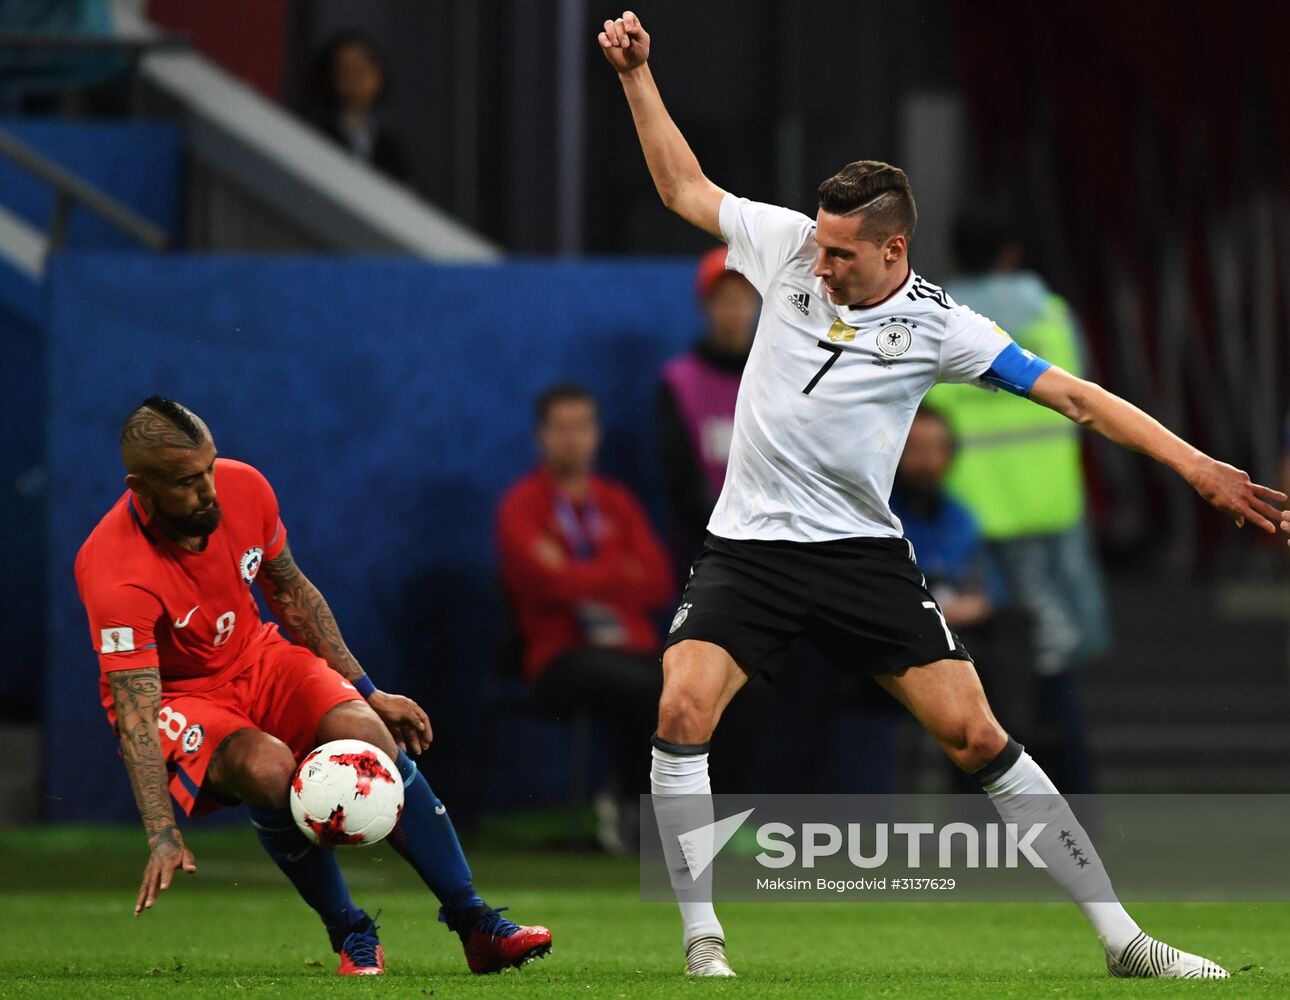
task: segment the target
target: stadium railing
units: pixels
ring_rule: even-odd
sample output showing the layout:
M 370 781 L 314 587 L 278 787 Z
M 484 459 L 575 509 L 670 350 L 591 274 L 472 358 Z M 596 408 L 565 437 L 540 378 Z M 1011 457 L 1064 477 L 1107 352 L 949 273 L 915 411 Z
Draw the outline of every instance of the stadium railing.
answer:
M 62 247 L 71 210 L 76 203 L 82 205 L 145 247 L 157 251 L 167 250 L 168 238 L 164 231 L 94 185 L 54 162 L 4 129 L 0 129 L 0 156 L 9 160 L 51 186 L 55 192 L 55 206 L 47 230 L 43 233 L 14 213 L 0 206 L 0 253 L 11 265 L 35 281 L 41 279 L 48 255 Z

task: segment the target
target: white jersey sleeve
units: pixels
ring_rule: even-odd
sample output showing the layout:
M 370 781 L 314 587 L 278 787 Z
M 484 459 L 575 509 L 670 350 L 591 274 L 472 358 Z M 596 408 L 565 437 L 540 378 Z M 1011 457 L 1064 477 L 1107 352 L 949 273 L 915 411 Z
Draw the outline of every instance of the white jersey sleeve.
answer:
M 1006 333 L 991 320 L 963 306 L 955 306 L 946 328 L 941 348 L 937 382 L 964 383 L 977 381 L 988 369 L 1001 352 L 1012 342 Z
M 782 207 L 752 201 L 726 193 L 722 200 L 719 213 L 720 227 L 728 247 L 727 268 L 742 273 L 764 297 L 770 283 L 786 262 L 802 248 L 814 226 L 813 221 L 801 213 Z

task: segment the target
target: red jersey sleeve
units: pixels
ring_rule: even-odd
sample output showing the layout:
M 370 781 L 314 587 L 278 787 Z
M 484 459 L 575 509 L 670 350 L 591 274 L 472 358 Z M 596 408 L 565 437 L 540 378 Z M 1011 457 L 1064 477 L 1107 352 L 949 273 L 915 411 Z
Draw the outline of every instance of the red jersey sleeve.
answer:
M 104 674 L 117 670 L 159 667 L 159 661 L 155 631 L 158 622 L 164 614 L 163 605 L 153 594 L 134 584 L 122 583 L 87 587 L 83 596 L 89 620 L 91 639 L 99 658 L 101 670 Z
M 262 473 L 250 466 L 245 466 L 252 474 L 253 492 L 261 512 L 263 527 L 263 535 L 264 561 L 274 560 L 281 554 L 287 543 L 287 531 L 281 519 L 278 502 L 271 485 Z

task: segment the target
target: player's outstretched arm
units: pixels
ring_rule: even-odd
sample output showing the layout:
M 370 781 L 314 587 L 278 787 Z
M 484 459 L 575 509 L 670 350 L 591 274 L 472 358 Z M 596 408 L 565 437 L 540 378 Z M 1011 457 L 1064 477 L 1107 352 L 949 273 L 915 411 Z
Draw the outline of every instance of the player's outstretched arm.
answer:
M 319 590 L 300 570 L 287 543 L 279 556 L 263 564 L 258 579 L 269 608 L 293 638 L 327 662 L 329 666 L 352 684 L 365 676 L 364 670 L 348 648 L 329 605 Z M 406 697 L 378 690 L 368 696 L 368 703 L 390 730 L 400 748 L 418 754 L 431 745 L 432 733 L 428 717 L 416 702 Z
M 663 204 L 687 221 L 722 240 L 719 217 L 720 205 L 725 192 L 704 175 L 694 154 L 667 111 L 648 66 L 650 39 L 636 15 L 626 10 L 620 18 L 605 21 L 598 42 L 607 60 L 617 71 L 630 107 L 646 162 Z
M 1213 459 L 1174 434 L 1140 409 L 1092 382 L 1080 379 L 1056 367 L 1050 367 L 1037 378 L 1029 394 L 1031 399 L 1061 413 L 1080 425 L 1096 431 L 1115 443 L 1150 456 L 1178 473 L 1212 506 L 1231 517 L 1239 527 L 1247 522 L 1274 535 L 1279 526 L 1290 534 L 1290 515 L 1273 505 L 1286 503 L 1286 495 L 1274 489 L 1253 483 L 1244 471 Z
M 114 704 L 122 754 L 148 839 L 150 854 L 134 909 L 135 916 L 154 905 L 159 893 L 169 887 L 177 867 L 191 873 L 196 871 L 194 857 L 186 847 L 176 823 L 168 788 L 168 777 L 159 736 L 158 719 L 161 702 L 161 684 L 159 670 L 154 668 L 113 671 L 107 675 Z

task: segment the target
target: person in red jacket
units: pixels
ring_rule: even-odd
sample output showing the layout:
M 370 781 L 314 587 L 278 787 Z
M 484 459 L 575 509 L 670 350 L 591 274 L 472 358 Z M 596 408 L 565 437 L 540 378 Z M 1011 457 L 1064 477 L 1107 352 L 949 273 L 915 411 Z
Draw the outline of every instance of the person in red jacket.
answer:
M 661 642 L 650 616 L 673 598 L 669 560 L 641 505 L 625 486 L 592 472 L 601 436 L 595 399 L 584 388 L 563 383 L 545 390 L 537 403 L 536 429 L 541 458 L 540 466 L 513 485 L 500 502 L 497 531 L 502 578 L 523 644 L 523 672 L 539 700 L 556 714 L 585 709 L 606 722 L 615 743 L 619 795 L 634 796 L 645 788 L 634 750 L 653 730 L 662 677 L 658 651 Z

